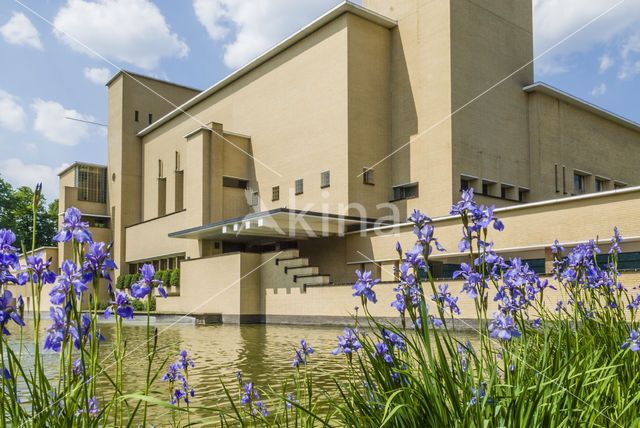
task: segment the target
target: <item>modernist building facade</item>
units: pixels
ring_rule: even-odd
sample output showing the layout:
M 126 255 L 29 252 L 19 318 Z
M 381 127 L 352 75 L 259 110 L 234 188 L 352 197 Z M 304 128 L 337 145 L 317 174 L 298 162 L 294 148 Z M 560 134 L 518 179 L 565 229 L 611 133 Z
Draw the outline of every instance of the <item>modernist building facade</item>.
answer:
M 221 315 L 224 321 L 303 321 L 340 319 L 354 309 L 350 288 L 356 268 L 372 270 L 386 281 L 392 282 L 396 241 L 412 246 L 412 229 L 403 221 L 416 208 L 433 217 L 437 235 L 448 251 L 435 256 L 431 267 L 435 276 L 446 279 L 465 257 L 456 251 L 460 225 L 447 214 L 464 189 L 474 187 L 479 203 L 497 206 L 496 214 L 505 219 L 506 231 L 494 236 L 495 248 L 507 256 L 524 257 L 539 273 L 549 269 L 549 246 L 556 238 L 570 246 L 577 241 L 609 236 L 615 223 L 626 236 L 627 267 L 635 268 L 640 225 L 634 213 L 640 205 L 637 171 L 640 125 L 533 80 L 532 0 L 504 2 L 467 0 L 363 0 L 363 7 L 348 3 L 340 5 L 218 83 L 202 91 L 127 72 L 117 73 L 108 83 L 108 162 L 106 168 L 76 163 L 61 175 L 61 206 L 78 205 L 104 240 L 114 240 L 113 255 L 121 273 L 134 273 L 142 263 L 153 263 L 159 269 L 181 267 L 181 287 L 172 295 L 158 301 L 158 311 Z M 382 284 L 379 292 L 393 300 L 392 284 Z M 394 314 L 385 303 L 376 309 L 381 316 Z

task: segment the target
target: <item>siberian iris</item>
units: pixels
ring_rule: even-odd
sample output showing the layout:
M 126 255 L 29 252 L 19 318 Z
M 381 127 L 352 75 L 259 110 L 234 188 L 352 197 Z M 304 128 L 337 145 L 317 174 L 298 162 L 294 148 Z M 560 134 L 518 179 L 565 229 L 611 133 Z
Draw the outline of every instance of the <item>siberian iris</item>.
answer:
M 163 282 L 159 280 L 154 279 L 155 270 L 152 264 L 145 264 L 140 268 L 140 272 L 143 277 L 131 287 L 131 294 L 133 298 L 141 299 L 147 296 L 151 291 L 156 286 L 161 296 L 166 298 L 167 294 L 163 286 L 162 287 Z
M 88 229 L 90 223 L 82 221 L 82 214 L 80 210 L 75 207 L 70 207 L 65 211 L 63 221 L 60 229 L 53 239 L 58 242 L 66 242 L 72 239 L 72 236 L 77 242 L 82 243 L 92 242 L 92 237 L 91 233 Z
M 351 289 L 355 290 L 352 296 L 363 296 L 374 303 L 378 302 L 377 301 L 376 295 L 372 288 L 374 285 L 380 282 L 380 279 L 375 279 L 375 280 L 371 278 L 372 272 L 370 271 L 366 271 L 362 273 L 358 270 L 356 270 L 356 274 L 358 279 Z

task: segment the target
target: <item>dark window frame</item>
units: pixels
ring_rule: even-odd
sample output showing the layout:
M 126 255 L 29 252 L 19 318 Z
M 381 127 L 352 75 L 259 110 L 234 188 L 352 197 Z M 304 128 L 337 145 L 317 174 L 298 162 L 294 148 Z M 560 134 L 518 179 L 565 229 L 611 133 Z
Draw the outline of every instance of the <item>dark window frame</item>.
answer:
M 304 182 L 302 178 L 300 178 L 295 180 L 295 195 L 299 195 L 304 193 Z
M 321 172 L 321 183 L 320 188 L 325 188 L 330 187 L 330 171 L 328 170 L 326 171 Z

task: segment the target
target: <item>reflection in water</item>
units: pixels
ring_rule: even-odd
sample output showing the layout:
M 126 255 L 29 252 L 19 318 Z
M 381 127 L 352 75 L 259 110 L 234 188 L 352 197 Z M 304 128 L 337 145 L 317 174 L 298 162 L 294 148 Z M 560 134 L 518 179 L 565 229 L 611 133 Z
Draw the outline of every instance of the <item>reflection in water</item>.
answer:
M 223 324 L 206 326 L 158 324 L 158 362 L 169 356 L 169 364 L 176 361 L 180 349 L 185 349 L 196 364 L 195 368 L 189 370 L 189 382 L 195 389 L 196 395 L 192 402 L 194 406 L 212 407 L 230 409 L 220 381 L 224 381 L 233 397 L 237 396 L 236 372 L 240 369 L 244 381 L 252 381 L 260 388 L 266 390 L 269 384 L 279 391 L 280 385 L 286 378 L 295 374 L 295 369 L 291 365 L 300 339 L 305 339 L 315 350 L 309 361 L 314 373 L 314 387 L 330 391 L 335 388 L 331 375 L 339 375 L 347 370 L 345 357 L 330 354 L 337 344 L 336 336 L 343 333 L 341 327 L 259 325 L 235 325 Z M 146 369 L 145 325 L 141 324 L 125 325 L 124 334 L 127 341 L 127 355 L 125 363 L 124 389 L 126 393 L 141 392 L 144 388 Z M 100 328 L 107 341 L 102 344 L 100 357 L 106 372 L 112 375 L 114 371 L 110 340 L 115 334 L 115 324 L 105 323 Z M 56 378 L 58 365 L 58 353 L 44 352 L 45 364 L 52 379 Z M 168 416 L 165 409 L 150 406 L 152 420 L 157 426 L 166 424 Z M 104 376 L 100 381 L 104 397 L 98 397 L 100 403 L 111 397 L 110 385 Z M 26 336 L 31 330 L 29 323 L 25 329 L 26 355 L 33 354 L 32 336 Z M 206 411 L 194 411 L 193 421 L 201 418 L 218 416 Z M 158 380 L 151 389 L 163 394 L 166 390 L 166 384 Z M 8 337 L 17 349 L 18 334 Z M 157 396 L 168 401 L 167 394 Z M 50 323 L 44 320 L 45 327 Z

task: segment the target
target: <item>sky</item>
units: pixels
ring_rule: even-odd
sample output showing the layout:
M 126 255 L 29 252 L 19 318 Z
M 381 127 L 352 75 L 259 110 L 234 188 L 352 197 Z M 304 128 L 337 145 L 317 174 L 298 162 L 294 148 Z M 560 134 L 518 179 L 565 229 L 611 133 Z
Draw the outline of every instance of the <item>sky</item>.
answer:
M 338 4 L 338 0 L 65 0 L 3 0 L 0 4 L 0 167 L 0 176 L 15 186 L 43 184 L 43 191 L 50 201 L 58 194 L 57 173 L 74 161 L 106 164 L 106 129 L 107 109 L 106 81 L 121 68 L 200 89 L 207 88 Z M 544 82 L 633 121 L 640 122 L 640 0 L 533 0 L 535 80 Z

